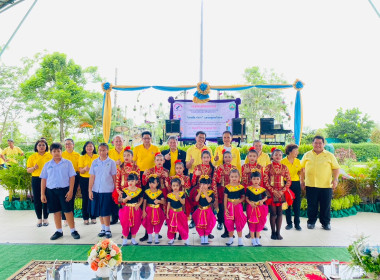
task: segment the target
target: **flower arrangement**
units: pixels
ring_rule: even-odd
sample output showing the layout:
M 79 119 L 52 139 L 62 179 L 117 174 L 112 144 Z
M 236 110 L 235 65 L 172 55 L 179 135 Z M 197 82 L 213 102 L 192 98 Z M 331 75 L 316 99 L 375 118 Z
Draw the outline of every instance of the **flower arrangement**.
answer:
M 96 271 L 100 268 L 107 267 L 111 268 L 120 265 L 122 261 L 122 253 L 120 249 L 115 242 L 110 239 L 103 239 L 93 246 L 88 252 L 88 262 L 90 265 L 92 270 Z
M 348 248 L 349 254 L 350 252 L 352 265 L 361 267 L 366 273 L 369 277 L 376 279 L 380 279 L 380 246 L 373 247 L 369 246 L 367 241 L 368 237 L 361 236 L 358 240 L 354 241 Z

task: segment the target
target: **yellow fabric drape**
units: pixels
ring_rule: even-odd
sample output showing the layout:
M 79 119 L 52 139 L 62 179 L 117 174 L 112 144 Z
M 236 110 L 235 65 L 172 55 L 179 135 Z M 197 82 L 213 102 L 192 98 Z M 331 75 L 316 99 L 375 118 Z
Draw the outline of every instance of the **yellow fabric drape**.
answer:
M 111 92 L 112 88 L 109 89 L 104 92 L 105 96 L 103 113 L 103 134 L 104 142 L 107 143 L 108 143 L 110 135 L 111 123 L 112 108 L 111 103 Z

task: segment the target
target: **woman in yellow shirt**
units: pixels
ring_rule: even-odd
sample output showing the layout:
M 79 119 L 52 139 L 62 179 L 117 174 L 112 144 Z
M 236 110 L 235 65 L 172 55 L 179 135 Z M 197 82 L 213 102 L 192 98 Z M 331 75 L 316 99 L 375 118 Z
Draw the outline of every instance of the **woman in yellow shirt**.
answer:
M 83 150 L 80 157 L 78 161 L 78 166 L 80 174 L 80 186 L 82 197 L 82 215 L 85 225 L 89 225 L 90 212 L 89 210 L 91 206 L 90 204 L 91 202 L 89 199 L 89 180 L 90 176 L 89 171 L 93 161 L 98 157 L 94 143 L 88 140 L 83 146 Z M 91 217 L 91 223 L 96 225 L 96 217 Z
M 48 151 L 48 145 L 45 140 L 39 139 L 35 144 L 34 151 L 36 152 L 30 156 L 27 161 L 27 172 L 32 174 L 32 188 L 33 196 L 35 211 L 38 221 L 37 223 L 37 227 L 45 226 L 49 226 L 48 217 L 48 211 L 46 203 L 42 203 L 41 198 L 41 181 L 40 176 L 42 169 L 46 162 L 50 161 L 52 159 L 52 155 Z M 43 222 L 42 219 L 42 213 L 43 215 Z
M 285 152 L 287 156 L 281 160 L 281 163 L 288 167 L 292 183 L 291 182 L 290 190 L 294 191 L 295 197 L 293 201 L 293 205 L 288 207 L 286 211 L 286 216 L 287 226 L 284 228 L 287 230 L 293 229 L 292 218 L 292 208 L 294 213 L 294 225 L 296 230 L 301 231 L 302 229 L 300 226 L 300 213 L 301 197 L 300 174 L 302 171 L 301 162 L 297 157 L 299 153 L 297 144 L 290 144 L 285 147 Z

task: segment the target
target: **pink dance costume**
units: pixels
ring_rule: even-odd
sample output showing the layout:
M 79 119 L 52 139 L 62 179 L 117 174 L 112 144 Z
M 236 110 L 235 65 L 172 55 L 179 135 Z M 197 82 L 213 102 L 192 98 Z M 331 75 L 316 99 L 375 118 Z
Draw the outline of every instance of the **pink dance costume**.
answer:
M 141 220 L 142 212 L 140 208 L 135 211 L 135 207 L 139 201 L 143 194 L 141 188 L 136 188 L 138 189 L 134 191 L 130 191 L 127 187 L 122 190 L 122 197 L 125 198 L 129 196 L 133 198 L 127 202 L 119 211 L 119 217 L 122 228 L 122 234 L 127 237 L 131 231 L 131 235 L 136 235 L 141 225 L 142 219 Z
M 175 233 L 179 233 L 183 240 L 188 240 L 189 229 L 187 221 L 188 220 L 183 210 L 183 206 L 180 201 L 176 199 L 173 193 L 169 193 L 167 196 L 167 203 L 171 202 L 170 203 L 169 215 L 169 219 L 167 219 L 167 223 L 168 229 L 167 236 L 170 240 L 174 239 Z M 185 198 L 185 192 L 178 192 L 181 199 Z
M 248 225 L 250 232 L 258 232 L 262 231 L 267 221 L 268 207 L 267 205 L 259 205 L 257 202 L 266 198 L 267 197 L 265 188 L 260 187 L 256 187 L 250 186 L 247 187 L 246 196 L 250 201 L 256 203 L 256 207 L 252 207 L 251 205 L 247 203 L 247 209 L 246 211 L 248 219 Z
M 212 207 L 213 204 L 215 199 L 215 195 L 213 191 L 209 189 L 208 193 L 208 197 L 212 198 L 211 202 L 208 202 L 205 195 L 202 193 L 199 200 L 198 204 L 198 208 L 196 210 L 193 214 L 193 219 L 196 226 L 196 230 L 200 236 L 207 236 L 211 233 L 215 226 L 216 222 L 216 218 L 213 212 Z M 199 193 L 199 188 L 198 191 Z
M 235 186 L 227 185 L 225 188 L 224 193 L 227 194 L 227 200 L 228 198 L 227 204 L 228 216 L 225 210 L 224 218 L 226 227 L 228 232 L 234 232 L 234 224 L 236 227 L 236 231 L 241 232 L 247 222 L 247 218 L 244 213 L 242 203 L 235 205 L 234 206 L 233 201 L 240 199 L 245 195 L 244 186 L 240 185 Z
M 164 198 L 163 194 L 161 190 L 157 190 L 156 192 L 153 192 L 149 189 L 145 191 L 144 200 L 146 200 L 146 208 L 145 210 L 147 214 L 147 216 L 143 219 L 142 224 L 145 228 L 146 229 L 148 234 L 152 234 L 153 232 L 157 235 L 160 231 L 162 227 L 163 223 L 165 219 L 164 213 L 160 206 L 162 204 L 156 204 L 154 203 L 155 199 L 160 200 Z

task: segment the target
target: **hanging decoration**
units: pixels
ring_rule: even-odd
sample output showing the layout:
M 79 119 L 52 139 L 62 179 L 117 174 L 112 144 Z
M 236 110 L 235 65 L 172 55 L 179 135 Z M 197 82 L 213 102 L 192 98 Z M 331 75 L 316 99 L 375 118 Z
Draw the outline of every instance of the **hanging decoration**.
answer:
M 194 94 L 193 102 L 196 103 L 205 103 L 209 101 L 210 85 L 206 82 L 199 82 L 197 85 L 197 90 Z

